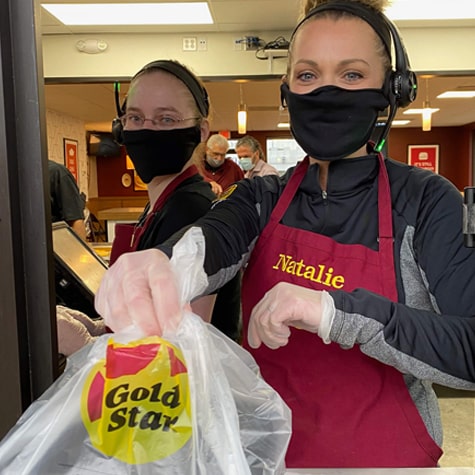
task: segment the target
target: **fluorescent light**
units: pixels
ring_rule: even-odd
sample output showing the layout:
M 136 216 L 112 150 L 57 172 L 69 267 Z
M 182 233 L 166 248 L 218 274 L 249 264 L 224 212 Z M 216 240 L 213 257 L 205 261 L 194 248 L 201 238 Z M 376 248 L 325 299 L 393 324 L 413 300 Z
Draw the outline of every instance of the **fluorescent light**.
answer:
M 411 120 L 393 120 L 392 124 L 390 125 L 395 126 L 399 126 L 406 125 L 411 122 L 409 121 Z
M 190 24 L 212 24 L 213 22 L 207 2 L 174 2 L 172 3 L 119 3 L 97 4 L 91 3 L 69 4 L 41 4 L 45 9 L 65 25 L 167 25 Z
M 290 123 L 286 122 L 281 122 L 277 124 L 277 127 L 280 128 L 290 128 Z
M 475 2 L 472 0 L 451 0 L 448 2 L 429 0 L 393 0 L 391 6 L 385 9 L 385 13 L 392 21 L 403 20 L 448 20 L 475 19 Z
M 413 108 L 406 110 L 402 113 L 405 114 L 423 114 L 428 108 L 424 108 L 418 109 Z M 429 108 L 429 109 L 431 113 L 431 114 L 436 112 L 440 110 L 439 108 Z
M 467 90 L 465 91 L 447 91 L 438 95 L 437 98 L 471 98 L 475 97 L 475 90 Z

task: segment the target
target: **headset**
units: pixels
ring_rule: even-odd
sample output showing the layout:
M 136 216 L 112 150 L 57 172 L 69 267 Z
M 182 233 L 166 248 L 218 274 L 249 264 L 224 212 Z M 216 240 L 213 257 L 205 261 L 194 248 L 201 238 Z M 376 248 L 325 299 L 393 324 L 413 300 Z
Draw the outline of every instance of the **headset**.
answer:
M 290 43 L 301 25 L 316 14 L 325 11 L 334 10 L 348 12 L 366 21 L 381 38 L 391 59 L 391 39 L 394 46 L 395 56 L 395 65 L 386 78 L 383 88 L 390 102 L 390 108 L 387 121 L 374 148 L 377 153 L 383 149 L 391 125 L 398 108 L 405 108 L 416 99 L 417 91 L 417 76 L 410 68 L 410 62 L 401 37 L 396 26 L 382 13 L 358 2 L 337 0 L 331 0 L 314 8 L 298 23 L 290 39 Z
M 170 60 L 157 60 L 147 64 L 133 76 L 132 81 L 141 74 L 150 70 L 162 70 L 171 73 L 185 84 L 192 94 L 194 98 L 200 113 L 203 117 L 207 117 L 209 113 L 209 97 L 207 91 L 201 84 L 194 74 L 190 72 L 187 68 L 176 61 Z M 123 127 L 120 118 L 126 113 L 126 98 L 121 106 L 120 101 L 120 83 L 116 82 L 114 85 L 114 92 L 117 117 L 112 120 L 112 136 L 116 142 L 123 145 Z

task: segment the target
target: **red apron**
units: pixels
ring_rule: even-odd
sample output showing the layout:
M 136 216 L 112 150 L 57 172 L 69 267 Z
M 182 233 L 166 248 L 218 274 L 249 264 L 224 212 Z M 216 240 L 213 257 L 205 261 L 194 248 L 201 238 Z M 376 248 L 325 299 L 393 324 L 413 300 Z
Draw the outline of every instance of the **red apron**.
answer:
M 136 251 L 141 238 L 155 216 L 162 208 L 170 196 L 181 183 L 187 179 L 199 173 L 196 166 L 192 165 L 186 169 L 179 175 L 174 178 L 167 186 L 157 200 L 151 212 L 149 212 L 142 226 L 138 226 L 138 222 L 134 224 L 124 223 L 115 224 L 115 235 L 111 250 L 109 265 L 112 265 L 123 253 Z
M 263 345 L 257 351 L 249 348 L 246 338 L 245 346 L 254 356 L 266 381 L 278 391 L 292 410 L 292 436 L 286 459 L 287 466 L 295 468 L 324 467 L 435 467 L 442 452 L 430 436 L 410 396 L 401 373 L 395 369 L 363 354 L 357 345 L 351 349 L 343 349 L 336 343 L 324 344 L 317 335 L 293 328 L 288 345 L 277 350 L 271 350 Z M 378 184 L 379 252 L 360 245 L 340 244 L 328 237 L 279 224 L 308 169 L 308 157 L 298 166 L 289 181 L 257 243 L 244 275 L 242 288 L 244 332 L 246 336 L 250 313 L 254 305 L 277 283 L 283 281 L 311 288 L 329 290 L 339 288 L 349 292 L 360 286 L 397 302 L 397 291 L 394 272 L 392 217 L 389 183 L 383 157 L 379 156 L 380 168 Z

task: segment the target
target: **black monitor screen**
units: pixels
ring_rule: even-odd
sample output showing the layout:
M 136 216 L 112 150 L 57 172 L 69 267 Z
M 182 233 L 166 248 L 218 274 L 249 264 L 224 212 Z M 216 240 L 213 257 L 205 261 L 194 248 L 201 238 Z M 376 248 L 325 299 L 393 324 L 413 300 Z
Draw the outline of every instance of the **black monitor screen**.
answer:
M 63 222 L 53 223 L 53 247 L 55 258 L 56 292 L 58 302 L 71 308 L 82 311 L 93 318 L 97 316 L 94 309 L 94 296 L 108 267 L 106 263 L 98 256 L 90 246 L 79 237 L 67 223 Z

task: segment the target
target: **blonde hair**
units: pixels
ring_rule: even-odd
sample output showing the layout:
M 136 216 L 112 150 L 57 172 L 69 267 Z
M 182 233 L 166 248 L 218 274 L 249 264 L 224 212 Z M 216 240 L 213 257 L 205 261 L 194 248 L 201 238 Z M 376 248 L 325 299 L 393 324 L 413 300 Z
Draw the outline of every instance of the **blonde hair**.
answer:
M 371 8 L 378 12 L 383 13 L 386 8 L 391 4 L 391 0 L 346 0 L 349 2 L 356 2 Z M 300 19 L 302 19 L 308 14 L 310 10 L 322 4 L 328 3 L 329 0 L 301 0 L 300 15 Z

